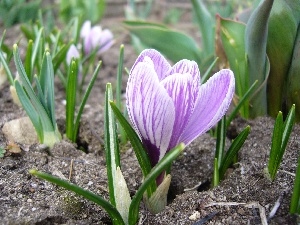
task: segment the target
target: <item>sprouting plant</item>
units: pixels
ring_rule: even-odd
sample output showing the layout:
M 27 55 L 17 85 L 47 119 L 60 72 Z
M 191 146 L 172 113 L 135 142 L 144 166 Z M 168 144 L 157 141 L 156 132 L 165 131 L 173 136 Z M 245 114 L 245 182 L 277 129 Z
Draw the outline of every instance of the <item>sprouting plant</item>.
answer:
M 225 154 L 225 149 L 226 127 L 226 117 L 225 115 L 219 123 L 218 122 L 217 131 L 217 139 L 215 157 L 214 164 L 213 185 L 213 186 L 217 186 L 222 179 L 223 179 L 226 172 L 229 167 L 233 162 L 235 157 L 236 157 L 239 150 L 240 150 L 244 143 L 247 138 L 250 131 L 250 126 L 248 126 L 234 139 L 226 153 Z
M 281 162 L 292 130 L 295 120 L 295 105 L 293 105 L 290 110 L 285 122 L 283 122 L 283 117 L 282 112 L 279 112 L 276 119 L 274 126 L 270 153 L 270 157 L 268 162 L 267 171 L 267 172 L 269 176 L 272 181 L 275 179 L 277 172 Z
M 67 79 L 66 98 L 66 134 L 67 138 L 71 140 L 72 142 L 76 142 L 77 137 L 78 133 L 81 116 L 83 112 L 84 108 L 85 105 L 87 101 L 96 79 L 99 73 L 99 71 L 101 67 L 101 62 L 99 63 L 98 64 L 94 72 L 86 90 L 85 91 L 83 97 L 80 102 L 78 110 L 76 110 L 77 93 L 78 71 L 78 61 L 73 58 L 71 61 L 69 68 Z M 75 116 L 76 112 L 77 111 L 77 115 Z
M 37 133 L 40 142 L 45 144 L 51 147 L 57 142 L 61 140 L 61 135 L 57 128 L 55 112 L 54 91 L 54 74 L 52 61 L 50 53 L 47 51 L 45 51 L 42 62 L 41 69 L 38 75 L 34 76 L 34 80 L 37 88 L 37 94 L 34 90 L 23 65 L 21 61 L 17 45 L 14 45 L 13 50 L 15 63 L 18 71 L 18 75 L 14 81 L 14 85 L 20 101 L 22 105 L 33 124 Z

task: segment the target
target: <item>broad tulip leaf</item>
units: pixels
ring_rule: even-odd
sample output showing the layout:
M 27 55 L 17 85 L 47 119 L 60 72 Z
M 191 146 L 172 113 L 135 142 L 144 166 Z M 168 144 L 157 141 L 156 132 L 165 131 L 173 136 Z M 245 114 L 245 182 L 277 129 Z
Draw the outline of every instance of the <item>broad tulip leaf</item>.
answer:
M 267 52 L 270 62 L 270 73 L 268 81 L 268 92 L 267 96 L 268 102 L 268 114 L 274 117 L 277 115 L 278 111 L 282 110 L 282 105 L 284 97 L 284 90 L 286 86 L 287 77 L 292 58 L 294 43 L 296 38 L 298 26 L 298 22 L 293 13 L 294 9 L 289 6 L 287 2 L 292 2 L 290 1 L 275 0 L 273 7 L 270 14 L 269 23 L 268 33 Z M 292 1 L 294 2 L 298 2 L 298 9 L 300 6 L 300 1 Z M 294 4 L 293 7 L 297 7 Z
M 130 21 L 124 21 L 124 25 L 130 32 L 138 37 L 144 44 L 150 48 L 153 48 L 159 51 L 172 61 L 177 62 L 184 58 L 187 59 L 196 61 L 200 66 L 200 60 L 201 56 L 200 54 L 200 50 L 195 42 L 192 38 L 188 36 L 183 33 L 170 29 L 162 25 L 153 23 L 146 22 Z
M 268 62 L 266 52 L 267 41 L 268 27 L 268 21 L 270 13 L 274 0 L 264 0 L 258 6 L 252 13 L 246 26 L 245 41 L 245 47 L 247 56 L 249 71 L 249 79 L 251 84 L 258 80 L 258 84 L 260 87 L 259 91 L 256 92 L 256 96 L 252 99 L 251 103 L 253 107 L 250 116 L 254 117 L 262 115 L 266 115 L 267 111 L 267 106 L 266 85 L 262 86 L 267 78 L 268 75 L 266 70 Z

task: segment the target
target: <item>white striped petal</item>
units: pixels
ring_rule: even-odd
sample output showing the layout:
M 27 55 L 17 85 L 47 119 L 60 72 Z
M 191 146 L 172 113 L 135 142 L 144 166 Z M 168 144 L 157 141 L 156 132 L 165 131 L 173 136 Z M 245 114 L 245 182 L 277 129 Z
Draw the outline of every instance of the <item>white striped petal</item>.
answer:
M 161 83 L 166 89 L 174 104 L 175 108 L 175 121 L 172 135 L 168 149 L 172 149 L 178 144 L 178 140 L 185 128 L 193 111 L 195 101 L 193 100 L 198 96 L 194 96 L 192 85 L 193 87 L 193 77 L 189 74 L 177 74 L 179 73 L 168 76 Z
M 175 108 L 172 100 L 165 89 L 160 83 L 155 70 L 151 62 L 140 62 L 135 64 L 134 68 L 131 71 L 128 82 L 126 91 L 127 99 L 127 108 L 129 116 L 135 128 L 139 134 L 143 142 L 146 147 L 153 166 L 165 155 L 170 141 L 175 117 Z
M 227 110 L 231 102 L 234 92 L 235 87 L 235 83 L 234 76 L 231 70 L 225 69 L 220 71 L 210 78 L 205 84 L 201 85 L 199 94 L 194 111 L 185 130 L 179 140 L 179 142 L 183 142 L 187 145 L 196 138 L 200 135 L 207 131 L 219 121 L 223 117 Z
M 158 79 L 161 80 L 165 78 L 167 74 L 168 70 L 169 72 L 171 68 L 171 66 L 168 62 L 159 52 L 154 49 L 146 49 L 141 52 L 132 68 L 132 70 L 134 69 L 137 64 L 137 63 L 142 62 L 145 60 L 145 56 L 146 57 L 150 58 L 153 63 L 154 67 L 154 69 L 156 72 Z

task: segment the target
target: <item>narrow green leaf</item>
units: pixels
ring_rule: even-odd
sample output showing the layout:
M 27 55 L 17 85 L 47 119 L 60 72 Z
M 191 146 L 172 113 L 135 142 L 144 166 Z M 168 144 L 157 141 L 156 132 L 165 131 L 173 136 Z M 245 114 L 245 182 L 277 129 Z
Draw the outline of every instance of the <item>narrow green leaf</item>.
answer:
M 300 155 L 298 159 L 298 164 L 297 168 L 296 173 L 294 184 L 294 186 L 291 199 L 290 208 L 290 213 L 293 214 L 297 213 L 300 214 Z
M 219 169 L 219 176 L 220 180 L 222 180 L 224 176 L 226 171 L 232 162 L 234 158 L 237 154 L 238 152 L 241 148 L 247 138 L 250 131 L 250 126 L 247 126 L 234 140 L 231 145 L 227 152 L 222 160 L 221 165 Z
M 220 181 L 219 170 L 218 159 L 216 158 L 214 158 L 214 165 L 213 180 L 213 185 L 214 187 L 218 186 L 218 185 Z
M 103 208 L 108 213 L 111 218 L 114 225 L 125 225 L 125 224 L 121 216 L 115 207 L 107 201 L 101 197 L 95 194 L 76 185 L 58 178 L 46 173 L 40 172 L 36 170 L 32 169 L 28 172 L 33 175 L 57 185 L 75 193 L 95 203 Z
M 69 68 L 67 80 L 66 99 L 66 136 L 73 142 L 75 142 L 77 137 L 75 136 L 74 135 L 74 123 L 75 111 L 76 101 L 77 81 L 78 69 L 78 65 L 76 60 L 72 59 Z
M 33 41 L 31 40 L 29 40 L 26 52 L 25 61 L 25 70 L 29 80 L 30 81 L 32 82 L 33 78 L 33 68 L 31 66 L 31 62 L 33 47 Z
M 39 30 L 39 31 L 34 41 L 33 51 L 32 53 L 31 64 L 31 68 L 34 68 L 34 64 L 35 65 L 38 53 L 38 51 L 41 51 L 42 53 L 42 49 L 38 48 L 40 47 L 40 42 L 43 31 L 43 28 L 42 28 L 40 29 Z
M 138 215 L 140 202 L 143 197 L 144 192 L 148 189 L 151 184 L 151 183 L 155 182 L 155 179 L 173 162 L 180 154 L 184 149 L 185 145 L 181 143 L 167 153 L 150 172 L 145 178 L 142 184 L 139 188 L 132 200 L 130 207 L 129 214 L 129 224 L 132 225 L 136 224 L 136 223 L 138 219 Z
M 113 100 L 112 88 L 110 83 L 109 82 L 106 86 L 105 99 L 105 119 L 104 123 L 105 131 L 105 145 L 106 157 L 107 171 L 109 191 L 110 198 L 110 202 L 115 206 L 116 206 L 115 195 L 114 191 L 115 191 L 114 183 L 115 177 L 115 175 L 117 167 L 120 167 L 120 156 L 116 130 L 116 124 L 113 111 L 112 110 L 109 104 L 109 102 Z
M 122 92 L 121 94 L 122 88 L 122 78 L 123 70 L 124 52 L 124 47 L 123 43 L 120 47 L 120 52 L 118 66 L 117 78 L 116 97 L 116 106 L 121 110 L 119 111 L 123 111 L 122 102 Z M 120 135 L 121 143 L 123 144 L 127 141 L 126 138 L 126 133 L 118 121 L 118 131 Z
M 94 72 L 86 90 L 83 97 L 79 107 L 75 122 L 74 127 L 74 133 L 73 135 L 75 139 L 77 138 L 78 130 L 79 130 L 80 120 L 86 103 L 93 87 L 97 77 L 98 77 L 99 72 L 102 64 L 102 62 L 100 61 L 97 66 Z
M 37 135 L 39 139 L 39 141 L 43 142 L 43 128 L 40 120 L 40 116 L 36 109 L 33 106 L 28 96 L 24 90 L 21 86 L 18 80 L 15 80 L 14 85 L 15 86 L 18 97 L 23 107 L 31 121 L 37 133 Z
M 215 59 L 207 69 L 204 74 L 201 78 L 201 82 L 202 84 L 206 82 L 209 77 L 209 76 L 211 73 L 211 72 L 215 66 L 217 61 L 218 61 L 218 57 L 216 58 Z
M 13 86 L 14 80 L 13 76 L 9 68 L 8 64 L 5 59 L 1 50 L 1 44 L 0 46 L 0 60 L 4 68 L 7 75 L 7 77 L 11 86 L 12 84 Z
M 51 120 L 52 126 L 54 127 L 56 123 L 55 109 L 54 90 L 54 74 L 52 61 L 51 54 L 47 51 L 46 51 L 43 58 L 42 65 L 39 77 L 40 84 L 45 98 L 46 106 L 48 106 L 44 109 L 46 110 Z
M 135 131 L 122 114 L 116 105 L 112 102 L 110 102 L 111 107 L 114 112 L 115 115 L 118 120 L 127 134 L 127 136 L 129 139 L 134 151 L 142 171 L 144 177 L 146 177 L 150 172 L 152 168 L 151 165 L 149 157 L 139 137 L 136 133 Z M 148 187 L 147 192 L 148 196 L 150 197 L 153 192 L 155 192 L 156 188 L 156 182 L 154 182 Z
M 201 32 L 201 39 L 203 43 L 202 48 L 204 52 L 204 54 L 208 55 L 214 52 L 214 41 L 215 31 L 214 27 L 215 21 L 205 5 L 202 0 L 192 0 L 193 9 L 195 13 L 197 20 L 197 22 Z
M 223 156 L 225 149 L 226 130 L 226 115 L 218 122 L 217 129 L 217 133 L 216 148 L 215 157 L 217 160 L 218 164 L 218 168 L 220 168 L 223 157 Z
M 283 125 L 283 119 L 282 112 L 279 112 L 276 119 L 274 126 L 274 128 L 272 138 L 271 148 L 269 161 L 268 166 L 268 170 L 271 180 L 274 180 L 281 160 L 279 155 L 281 154 L 282 138 L 284 126 Z
M 288 114 L 283 126 L 282 144 L 281 147 L 283 149 L 285 149 L 287 145 L 290 135 L 292 131 L 293 126 L 295 121 L 295 105 L 292 105 L 291 110 L 290 108 L 289 114 Z

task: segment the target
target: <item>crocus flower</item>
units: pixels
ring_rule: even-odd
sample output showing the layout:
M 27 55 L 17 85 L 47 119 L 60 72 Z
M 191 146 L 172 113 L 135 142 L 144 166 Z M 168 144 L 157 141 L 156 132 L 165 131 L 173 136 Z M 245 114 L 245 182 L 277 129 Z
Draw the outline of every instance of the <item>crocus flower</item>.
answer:
M 166 153 L 177 145 L 182 142 L 187 145 L 200 135 L 207 131 L 219 121 L 225 114 L 231 102 L 234 93 L 235 85 L 235 81 L 234 76 L 231 70 L 227 69 L 222 70 L 213 75 L 206 83 L 201 84 L 200 73 L 196 62 L 184 59 L 178 62 L 172 67 L 162 55 L 158 51 L 151 49 L 146 49 L 139 56 L 131 69 L 126 91 L 127 102 L 126 103 L 129 117 L 134 127 L 146 149 L 150 159 L 152 166 L 155 166 L 158 162 Z
M 113 35 L 111 31 L 107 29 L 102 30 L 101 26 L 91 26 L 91 21 L 85 21 L 83 25 L 80 32 L 80 36 L 83 40 L 83 46 L 85 54 L 90 54 L 93 50 L 97 48 L 98 49 L 97 54 L 100 54 L 107 50 L 112 46 L 114 42 Z

